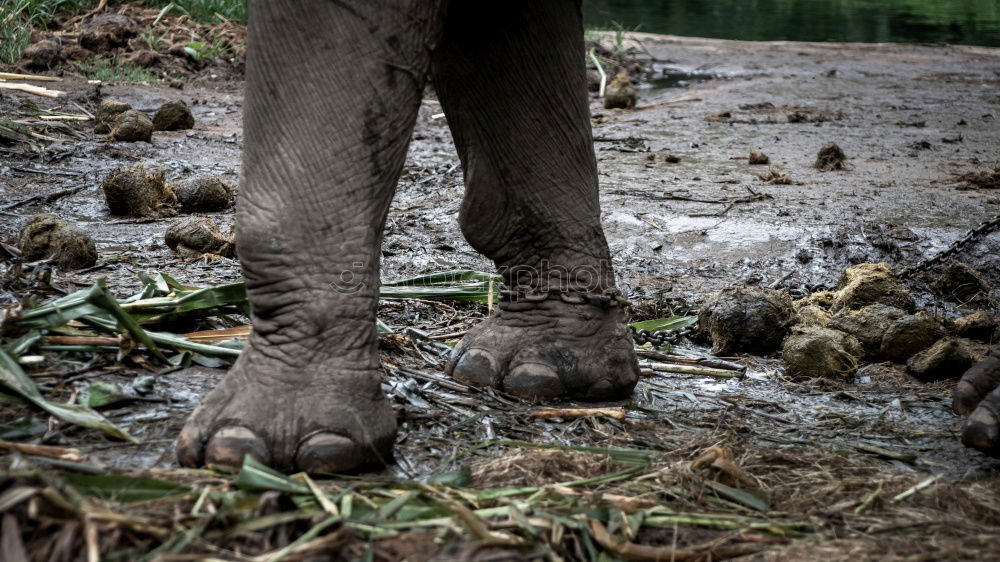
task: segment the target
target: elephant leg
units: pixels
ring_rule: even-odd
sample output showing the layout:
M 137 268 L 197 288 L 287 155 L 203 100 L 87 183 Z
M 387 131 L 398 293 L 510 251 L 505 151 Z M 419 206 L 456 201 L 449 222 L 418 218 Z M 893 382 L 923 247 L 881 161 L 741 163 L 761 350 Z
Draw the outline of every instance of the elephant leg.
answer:
M 460 215 L 461 229 L 472 246 L 493 260 L 515 294 L 500 303 L 496 314 L 469 332 L 456 348 L 447 369 L 453 377 L 473 385 L 497 387 L 517 396 L 535 399 L 570 397 L 600 400 L 630 393 L 640 374 L 620 304 L 606 298 L 615 292 L 608 246 L 600 222 L 597 175 L 585 79 L 583 29 L 579 0 L 516 1 L 512 2 L 451 2 L 447 9 L 442 39 L 432 59 L 432 79 L 448 120 L 463 166 L 466 188 Z
M 247 454 L 277 469 L 321 473 L 347 471 L 388 460 L 397 427 L 393 413 L 381 390 L 375 319 L 379 284 L 379 253 L 384 223 L 419 107 L 429 60 L 443 17 L 434 0 L 405 0 L 382 3 L 320 0 L 251 0 L 246 84 L 244 178 L 237 214 L 238 251 L 246 281 L 254 328 L 244 352 L 217 387 L 209 393 L 184 426 L 176 447 L 181 465 L 240 465 Z
M 963 430 L 962 443 L 995 457 L 1000 457 L 1000 344 L 992 348 L 988 357 L 965 372 L 953 391 L 953 407 L 956 413 L 968 417 Z

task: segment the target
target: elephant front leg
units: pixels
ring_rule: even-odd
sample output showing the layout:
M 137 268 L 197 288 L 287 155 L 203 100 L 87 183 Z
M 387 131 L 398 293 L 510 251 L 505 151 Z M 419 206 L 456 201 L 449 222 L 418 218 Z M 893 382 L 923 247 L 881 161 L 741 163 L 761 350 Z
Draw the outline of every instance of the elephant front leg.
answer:
M 254 329 L 245 351 L 220 384 L 203 401 L 184 426 L 176 446 L 180 463 L 189 467 L 207 463 L 239 466 L 247 454 L 282 471 L 337 472 L 385 462 L 390 455 L 396 427 L 393 413 L 381 390 L 375 319 L 379 281 L 379 250 L 384 222 L 419 107 L 438 11 L 433 1 L 378 3 L 317 0 L 251 0 L 246 84 L 244 178 L 237 216 L 238 251 L 246 281 Z
M 585 78 L 583 32 L 579 0 L 500 3 L 450 2 L 442 40 L 432 62 L 432 78 L 456 142 L 465 175 L 466 191 L 459 222 L 469 243 L 496 263 L 507 284 L 525 295 L 502 301 L 496 314 L 469 332 L 455 350 L 447 370 L 456 378 L 475 385 L 494 386 L 524 398 L 547 399 L 566 396 L 597 400 L 619 397 L 633 390 L 640 374 L 622 308 L 614 297 L 614 279 L 608 247 L 600 222 L 597 175 Z

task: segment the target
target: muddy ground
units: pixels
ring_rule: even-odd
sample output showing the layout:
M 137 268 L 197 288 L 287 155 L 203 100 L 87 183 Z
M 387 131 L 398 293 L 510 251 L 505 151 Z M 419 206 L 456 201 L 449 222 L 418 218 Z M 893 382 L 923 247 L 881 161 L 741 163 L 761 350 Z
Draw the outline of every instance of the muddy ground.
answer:
M 620 283 L 634 300 L 660 303 L 660 312 L 694 306 L 723 286 L 748 284 L 790 289 L 797 294 L 836 284 L 846 265 L 884 261 L 897 270 L 939 252 L 965 232 L 1000 212 L 1000 192 L 969 188 L 957 176 L 1000 164 L 1000 49 L 950 46 L 760 43 L 636 35 L 654 60 L 635 110 L 606 110 L 595 97 L 592 110 L 601 184 L 602 217 Z M 736 357 L 750 368 L 746 377 L 718 381 L 695 376 L 652 376 L 640 383 L 624 422 L 539 423 L 526 420 L 529 406 L 440 384 L 442 357 L 385 342 L 386 385 L 402 417 L 396 464 L 380 477 L 420 479 L 467 462 L 466 445 L 494 439 L 681 450 L 691 443 L 728 444 L 752 462 L 781 450 L 852 459 L 881 477 L 939 475 L 961 485 L 981 484 L 995 496 L 994 471 L 1000 464 L 963 448 L 956 439 L 962 421 L 950 412 L 950 382 L 921 385 L 891 363 L 872 369 L 852 383 L 792 382 L 776 358 Z M 242 141 L 242 84 L 201 77 L 177 89 L 162 85 L 91 84 L 69 72 L 58 86 L 69 94 L 60 100 L 29 98 L 40 106 L 77 113 L 76 103 L 94 112 L 97 99 L 114 99 L 151 112 L 167 100 L 182 99 L 190 105 L 197 123 L 192 131 L 155 132 L 152 143 L 105 143 L 82 125 L 83 140 L 65 138 L 36 153 L 0 146 L 0 209 L 36 195 L 83 186 L 80 191 L 51 203 L 33 203 L 2 211 L 0 237 L 10 243 L 28 215 L 47 211 L 76 222 L 96 237 L 100 262 L 89 270 L 55 273 L 54 282 L 70 292 L 105 277 L 114 294 L 125 297 L 141 288 L 138 272 L 162 272 L 196 286 L 233 282 L 240 275 L 237 262 L 226 259 L 182 260 L 164 245 L 163 236 L 173 219 L 138 220 L 110 217 L 99 184 L 112 169 L 137 163 L 164 169 L 171 182 L 208 174 L 238 184 Z M 459 267 L 490 271 L 490 264 L 464 242 L 456 221 L 462 193 L 461 170 L 439 105 L 430 93 L 422 106 L 410 151 L 389 216 L 383 248 L 384 279 Z M 68 430 L 67 442 L 88 451 L 91 461 L 126 470 L 175 467 L 170 445 L 185 416 L 223 371 L 202 369 L 162 375 L 154 382 L 157 401 L 133 403 L 104 413 L 144 442 L 138 446 L 111 442 L 92 432 Z M 987 276 L 993 288 L 967 304 L 929 290 L 936 268 L 905 280 L 922 308 L 949 318 L 979 308 L 996 309 L 999 234 L 991 234 L 957 256 Z M 416 302 L 383 304 L 379 316 L 397 330 L 413 325 L 434 335 L 461 332 L 483 315 L 482 307 Z M 148 372 L 133 364 L 66 356 L 79 372 L 66 389 L 91 379 L 125 382 Z M 844 170 L 824 172 L 812 167 L 821 145 L 834 142 L 849 156 Z M 0 117 L 17 118 L 25 95 L 3 92 Z M 756 177 L 770 168 L 791 175 L 791 185 L 773 185 Z M 768 154 L 771 166 L 751 166 L 744 158 L 752 148 Z M 692 357 L 705 357 L 708 349 L 686 341 L 675 352 Z M 837 540 L 822 544 L 845 558 L 858 545 Z M 780 482 L 781 466 L 758 462 L 767 482 Z M 916 553 L 902 536 L 888 549 L 903 557 Z M 232 211 L 211 215 L 225 230 L 232 225 Z M 16 292 L 0 292 L 0 306 L 20 298 Z M 503 450 L 485 448 L 474 453 L 489 458 Z M 7 406 L 6 422 L 24 412 Z M 805 513 L 821 512 L 830 505 L 812 505 Z M 61 382 L 67 377 L 54 375 L 38 382 Z

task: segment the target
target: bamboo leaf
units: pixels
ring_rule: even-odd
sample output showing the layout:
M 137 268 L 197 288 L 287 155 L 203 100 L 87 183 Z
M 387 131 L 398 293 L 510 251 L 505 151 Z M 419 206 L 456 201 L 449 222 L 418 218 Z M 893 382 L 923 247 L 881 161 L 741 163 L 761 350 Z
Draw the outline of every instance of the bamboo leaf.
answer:
M 406 286 L 421 286 L 444 285 L 470 281 L 488 282 L 492 281 L 496 284 L 502 283 L 502 279 L 499 275 L 472 270 L 451 270 L 447 271 L 423 275 L 392 281 L 382 281 L 382 287 L 389 286 L 395 287 Z
M 0 384 L 12 390 L 16 395 L 64 421 L 89 428 L 101 430 L 110 435 L 134 443 L 139 442 L 91 408 L 85 406 L 54 403 L 45 399 L 33 382 L 10 356 L 0 349 Z
M 151 500 L 190 492 L 191 488 L 180 483 L 148 478 L 139 478 L 121 475 L 95 475 L 67 473 L 63 475 L 66 481 L 82 494 L 87 496 L 125 503 Z
M 632 327 L 638 331 L 643 330 L 651 332 L 666 330 L 672 330 L 681 329 L 693 325 L 697 320 L 697 316 L 670 316 L 672 317 L 654 319 L 632 323 Z
M 295 494 L 310 495 L 310 490 L 306 485 L 263 465 L 248 455 L 244 459 L 242 469 L 233 482 L 237 487 L 246 490 L 272 490 Z
M 712 489 L 720 496 L 726 499 L 740 504 L 760 512 L 767 512 L 770 508 L 770 502 L 768 498 L 762 496 L 763 492 L 754 493 L 753 491 L 732 487 L 722 483 L 710 480 L 706 480 L 705 485 Z

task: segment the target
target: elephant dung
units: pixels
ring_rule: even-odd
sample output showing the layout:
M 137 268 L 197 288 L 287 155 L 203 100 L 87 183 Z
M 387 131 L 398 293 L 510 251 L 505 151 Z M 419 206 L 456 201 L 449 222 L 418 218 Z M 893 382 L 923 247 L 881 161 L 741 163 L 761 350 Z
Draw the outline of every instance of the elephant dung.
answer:
M 127 45 L 129 40 L 138 34 L 138 26 L 132 18 L 117 14 L 106 14 L 95 17 L 78 36 L 78 41 L 81 46 L 97 53 L 103 53 L 118 47 L 123 47 Z
M 821 171 L 828 171 L 841 170 L 845 168 L 846 155 L 838 145 L 834 143 L 830 143 L 822 146 L 818 153 L 813 167 Z
M 177 200 L 174 187 L 165 181 L 163 170 L 148 171 L 140 163 L 131 168 L 119 168 L 112 171 L 102 184 L 106 202 L 111 213 L 115 215 L 142 217 L 158 217 L 173 216 L 177 214 Z
M 880 354 L 883 337 L 890 325 L 907 314 L 903 310 L 882 304 L 876 304 L 867 306 L 859 310 L 842 309 L 835 314 L 829 323 L 829 327 L 852 335 L 860 342 L 867 358 L 874 359 Z
M 902 286 L 886 265 L 867 263 L 848 268 L 844 271 L 844 276 L 840 283 L 841 289 L 837 292 L 831 309 L 836 312 L 842 309 L 859 309 L 872 304 L 883 304 L 911 312 L 915 309 L 915 303 L 912 297 Z
M 831 322 L 831 314 L 821 306 L 813 304 L 808 304 L 798 308 L 795 321 L 797 326 L 806 326 L 825 327 Z
M 981 272 L 962 262 L 955 261 L 950 263 L 940 275 L 930 285 L 931 289 L 938 295 L 946 299 L 962 303 L 971 301 L 989 292 L 992 288 Z
M 59 65 L 64 59 L 61 53 L 60 46 L 53 40 L 46 39 L 37 42 L 31 45 L 24 50 L 22 56 L 25 61 L 25 65 L 28 69 L 35 70 L 47 70 Z
M 632 109 L 635 107 L 637 100 L 636 90 L 629 78 L 627 71 L 623 70 L 617 74 L 615 78 L 608 84 L 605 91 L 604 106 L 607 109 Z
M 110 132 L 112 124 L 118 115 L 133 108 L 129 104 L 112 100 L 105 100 L 101 102 L 95 115 L 95 123 L 94 132 L 98 134 L 106 134 Z
M 928 348 L 912 356 L 907 363 L 907 370 L 917 378 L 926 382 L 960 377 L 973 363 L 972 355 L 959 340 L 952 338 L 943 338 Z
M 937 320 L 922 313 L 903 316 L 891 324 L 884 334 L 880 348 L 880 355 L 889 360 L 901 363 L 906 362 L 910 357 L 926 349 L 946 335 L 946 331 Z
M 821 378 L 848 379 L 856 373 L 863 350 L 858 340 L 851 335 L 834 329 L 805 326 L 794 328 L 791 335 L 786 339 L 782 348 L 782 358 L 786 365 L 788 374 L 793 377 L 800 378 L 823 377 Z
M 736 352 L 770 353 L 778 348 L 794 320 L 794 313 L 790 297 L 784 293 L 768 289 L 737 287 L 728 287 L 709 298 L 699 311 L 699 322 L 703 330 L 708 333 L 713 343 L 712 352 L 717 355 L 726 355 Z
M 166 131 L 190 129 L 194 127 L 195 121 L 191 112 L 187 105 L 182 100 L 172 100 L 165 103 L 158 109 L 153 118 L 153 125 L 155 130 L 160 131 Z
M 994 341 L 998 326 L 997 318 L 992 314 L 985 310 L 981 310 L 972 314 L 959 318 L 954 321 L 954 333 L 959 336 L 988 343 Z
M 235 257 L 235 240 L 233 236 L 226 236 L 216 227 L 212 221 L 204 217 L 187 217 L 178 220 L 171 225 L 165 235 L 165 242 L 170 248 L 185 257 L 196 257 L 206 254 L 214 254 L 230 258 Z
M 748 158 L 748 163 L 751 165 L 766 165 L 770 163 L 769 157 L 764 153 L 760 151 L 756 150 L 750 150 Z
M 113 120 L 110 134 L 112 139 L 124 142 L 133 142 L 142 141 L 151 142 L 153 127 L 153 122 L 143 113 L 133 109 L 129 109 L 117 115 Z
M 78 269 L 93 266 L 97 260 L 96 246 L 92 237 L 80 228 L 62 219 L 50 214 L 40 214 L 32 217 L 20 230 L 18 245 L 23 257 L 29 260 L 34 260 L 52 257 L 55 263 L 62 269 Z
M 199 177 L 178 187 L 176 192 L 179 203 L 185 212 L 212 212 L 225 210 L 232 204 L 233 187 L 217 178 L 207 177 Z

